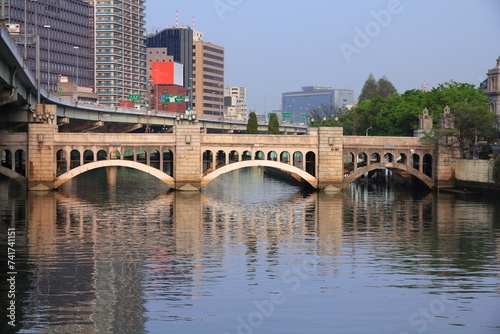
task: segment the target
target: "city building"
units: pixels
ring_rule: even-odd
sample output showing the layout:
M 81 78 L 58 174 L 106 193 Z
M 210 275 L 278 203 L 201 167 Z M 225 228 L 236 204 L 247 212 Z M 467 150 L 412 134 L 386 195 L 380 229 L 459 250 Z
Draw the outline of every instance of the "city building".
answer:
M 354 104 L 353 90 L 347 89 L 334 89 L 330 87 L 320 86 L 304 86 L 301 91 L 282 93 L 282 116 L 284 121 L 294 123 L 307 123 L 313 109 L 326 107 L 327 109 L 332 111 L 332 116 L 336 115 Z
M 163 112 L 185 113 L 191 105 L 189 104 L 190 98 L 187 94 L 187 90 L 183 85 L 183 65 L 172 61 L 156 61 L 150 63 L 151 83 L 149 86 L 150 99 L 149 104 L 150 109 L 152 109 Z
M 99 97 L 100 104 L 111 106 L 118 106 L 120 101 L 129 100 L 136 102 L 146 98 L 146 61 L 145 38 L 145 0 L 82 0 L 88 3 L 94 8 L 93 27 L 92 31 L 95 35 L 95 57 L 94 61 L 95 71 L 95 90 Z
M 0 11 L 11 34 L 15 39 L 28 67 L 35 75 L 36 71 L 36 35 L 39 39 L 40 55 L 40 85 L 48 91 L 55 93 L 61 77 L 67 78 L 78 86 L 94 88 L 94 58 L 93 7 L 81 0 L 51 1 L 18 1 L 0 0 Z
M 224 118 L 232 118 L 240 120 L 246 120 L 247 112 L 246 87 L 226 86 L 224 90 Z
M 184 79 L 183 86 L 187 88 L 191 85 L 189 81 L 193 76 L 192 72 L 193 62 L 193 29 L 187 26 L 176 26 L 174 27 L 168 27 L 146 38 L 146 46 L 148 49 L 153 48 L 159 48 L 165 50 L 168 56 L 172 56 L 174 62 L 181 63 L 184 67 Z
M 195 40 L 194 45 L 193 76 L 193 108 L 197 114 L 206 116 L 219 118 L 224 116 L 224 48 L 211 43 L 200 40 Z
M 487 75 L 487 80 L 486 91 L 485 93 L 488 97 L 490 101 L 489 108 L 490 106 L 490 111 L 496 115 L 497 124 L 497 128 L 500 128 L 500 123 L 498 123 L 500 118 L 500 55 L 496 61 L 496 66 L 488 70 Z
M 189 26 L 177 26 L 172 27 L 168 27 L 146 38 L 146 45 L 148 49 L 152 48 L 165 50 L 166 54 L 173 57 L 173 61 L 182 64 L 184 67 L 183 85 L 187 90 L 188 96 L 190 96 L 190 107 L 199 115 L 203 115 L 211 117 L 223 117 L 224 109 L 224 48 L 204 41 L 202 32 L 194 30 Z

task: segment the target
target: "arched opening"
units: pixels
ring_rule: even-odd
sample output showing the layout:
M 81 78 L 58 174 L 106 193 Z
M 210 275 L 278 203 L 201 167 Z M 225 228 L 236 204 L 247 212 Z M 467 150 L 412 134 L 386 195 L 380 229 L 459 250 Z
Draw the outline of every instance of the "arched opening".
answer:
M 160 154 L 158 150 L 154 149 L 150 151 L 150 166 L 157 169 L 160 169 Z
M 226 154 L 224 151 L 220 150 L 216 152 L 216 168 L 219 168 L 225 165 L 226 161 Z
M 70 153 L 70 169 L 76 168 L 76 167 L 80 166 L 80 152 L 77 150 L 72 150 Z
M 370 163 L 379 163 L 381 161 L 380 156 L 380 154 L 378 153 L 372 153 L 370 157 Z
M 257 151 L 255 154 L 255 160 L 265 160 L 265 154 L 261 151 Z
M 163 151 L 163 172 L 169 175 L 169 176 L 173 176 L 173 152 L 167 149 Z
M 388 163 L 389 162 L 394 162 L 394 158 L 392 154 L 390 153 L 386 153 L 384 156 L 384 162 Z
M 278 157 L 277 153 L 274 151 L 270 151 L 268 154 L 267 160 L 276 161 L 277 161 Z
M 239 153 L 236 151 L 234 150 L 229 153 L 229 163 L 234 163 L 239 161 Z
M 312 176 L 316 176 L 316 160 L 315 153 L 310 151 L 306 153 L 306 172 L 312 175 Z
M 121 157 L 120 151 L 119 150 L 115 150 L 110 152 L 110 159 L 120 159 Z
M 358 156 L 357 167 L 359 168 L 367 166 L 367 154 L 366 154 L 363 152 L 362 152 L 358 154 Z
M 286 151 L 283 151 L 280 155 L 280 162 L 287 164 L 291 163 L 290 162 L 290 153 Z
M 134 152 L 131 150 L 125 150 L 124 154 L 123 155 L 123 159 L 125 160 L 134 161 Z
M 10 150 L 3 150 L 1 154 L 1 165 L 9 169 L 12 169 L 12 154 Z
M 398 159 L 396 159 L 397 164 L 398 163 L 405 164 L 407 163 L 407 158 L 406 154 L 402 153 L 400 153 L 400 155 Z
M 354 167 L 354 154 L 351 152 L 348 152 L 344 153 L 344 176 L 346 176 L 353 171 Z
M 250 151 L 247 150 L 243 152 L 242 157 L 242 161 L 252 160 L 252 155 Z
M 144 150 L 141 149 L 137 151 L 136 157 L 136 161 L 140 163 L 147 164 L 147 152 Z
M 213 170 L 212 162 L 213 160 L 213 155 L 211 151 L 209 150 L 207 150 L 203 152 L 203 172 L 209 172 Z
M 20 174 L 24 176 L 26 176 L 26 155 L 24 151 L 22 150 L 17 150 L 15 153 L 15 171 Z
M 418 170 L 421 170 L 419 169 L 420 163 L 420 158 L 418 154 L 412 154 L 412 167 Z
M 104 150 L 99 150 L 97 153 L 97 161 L 106 160 L 107 160 L 107 152 Z
M 423 173 L 431 178 L 432 178 L 432 166 L 433 160 L 431 155 L 429 154 L 425 154 L 423 157 Z
M 304 169 L 303 164 L 303 156 L 302 152 L 298 151 L 295 151 L 293 155 L 293 166 L 294 166 L 300 169 Z
M 62 149 L 61 149 L 57 151 L 56 156 L 56 176 L 59 176 L 67 172 L 67 156 L 66 152 Z
M 87 164 L 88 163 L 94 162 L 94 152 L 90 150 L 85 150 L 83 154 L 83 164 Z

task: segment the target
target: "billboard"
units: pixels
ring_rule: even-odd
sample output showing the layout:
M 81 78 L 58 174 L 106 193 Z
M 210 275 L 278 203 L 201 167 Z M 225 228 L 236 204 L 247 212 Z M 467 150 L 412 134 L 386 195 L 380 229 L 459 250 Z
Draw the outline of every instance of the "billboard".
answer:
M 151 83 L 154 85 L 171 85 L 173 84 L 181 86 L 183 85 L 183 65 L 175 62 L 151 62 Z

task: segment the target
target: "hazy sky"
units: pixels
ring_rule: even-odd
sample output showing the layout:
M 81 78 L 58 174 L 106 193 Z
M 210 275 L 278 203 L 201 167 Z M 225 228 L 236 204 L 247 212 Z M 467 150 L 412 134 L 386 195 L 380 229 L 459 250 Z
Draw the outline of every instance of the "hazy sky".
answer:
M 256 106 L 258 112 L 262 114 L 265 104 L 268 110 L 280 108 L 281 96 L 283 92 L 300 90 L 302 86 L 317 85 L 353 89 L 356 99 L 370 72 L 377 79 L 385 75 L 401 93 L 409 89 L 420 89 L 423 81 L 427 81 L 430 88 L 451 80 L 478 85 L 485 78 L 488 69 L 494 67 L 500 54 L 500 0 L 312 0 L 306 1 L 284 0 L 146 0 L 146 28 L 149 33 L 175 24 L 178 10 L 179 24 L 192 25 L 194 15 L 195 29 L 204 32 L 204 40 L 225 47 L 225 85 L 243 86 L 247 88 L 247 101 L 249 110 Z

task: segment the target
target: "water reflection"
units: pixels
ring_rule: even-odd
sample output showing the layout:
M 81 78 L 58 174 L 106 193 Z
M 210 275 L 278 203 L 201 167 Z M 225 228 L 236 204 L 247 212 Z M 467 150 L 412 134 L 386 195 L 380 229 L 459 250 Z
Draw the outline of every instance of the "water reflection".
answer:
M 401 331 L 416 332 L 423 327 L 410 323 L 408 317 L 433 300 L 425 296 L 445 294 L 446 310 L 432 324 L 435 332 L 446 332 L 460 324 L 469 332 L 473 329 L 492 329 L 499 325 L 490 310 L 498 309 L 500 292 L 499 207 L 485 199 L 460 200 L 451 195 L 375 189 L 363 184 L 353 186 L 346 192 L 333 195 L 301 192 L 299 188 L 268 179 L 263 173 L 244 170 L 226 175 L 200 193 L 169 192 L 164 185 L 139 173 L 123 168 L 108 168 L 73 180 L 57 192 L 23 194 L 12 191 L 3 179 L 0 185 L 8 194 L 1 207 L 2 229 L 9 224 L 17 226 L 20 252 L 25 252 L 22 289 L 21 332 L 106 333 L 160 333 L 168 327 L 172 332 L 234 333 L 239 331 L 305 333 L 330 333 L 342 328 L 355 332 L 396 332 Z M 273 295 L 284 300 L 273 305 L 272 320 L 265 316 L 259 326 L 252 326 L 248 317 Z M 361 323 L 358 318 L 367 311 L 374 315 Z M 463 314 L 474 312 L 476 321 Z

